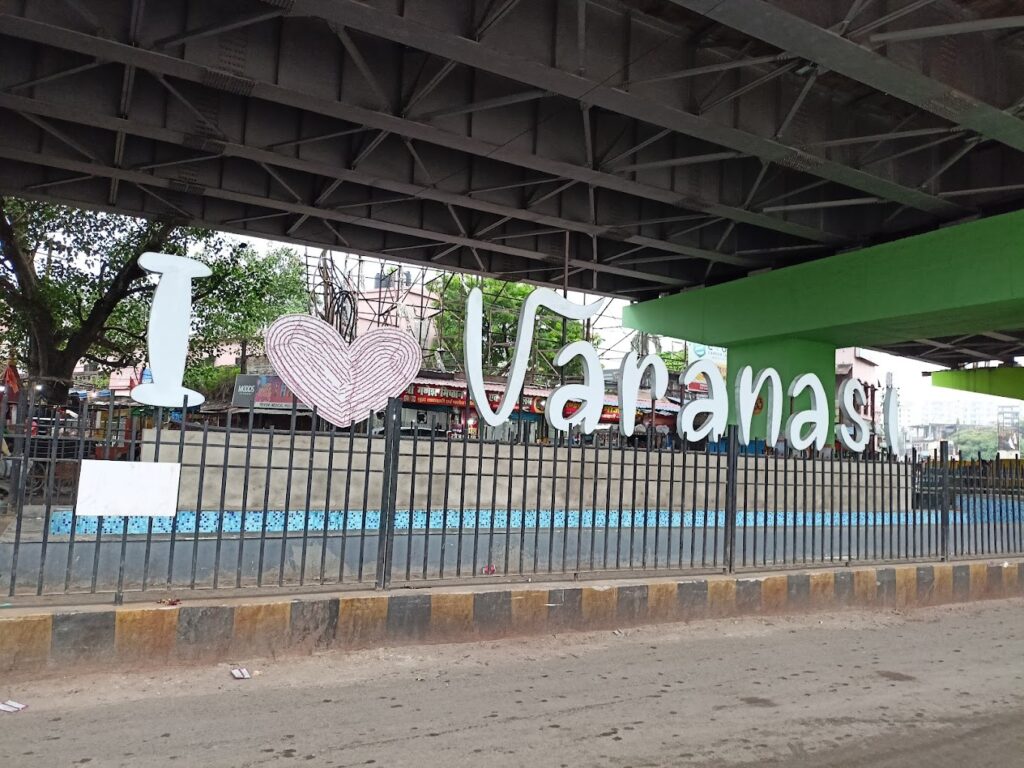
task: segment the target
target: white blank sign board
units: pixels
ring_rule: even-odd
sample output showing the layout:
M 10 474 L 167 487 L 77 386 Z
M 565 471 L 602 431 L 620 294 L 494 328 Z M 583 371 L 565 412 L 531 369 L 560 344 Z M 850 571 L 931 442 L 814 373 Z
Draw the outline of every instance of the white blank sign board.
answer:
M 180 464 L 167 462 L 138 462 L 95 460 L 83 460 L 77 498 L 76 510 L 77 516 L 175 516 L 177 504 L 180 473 Z

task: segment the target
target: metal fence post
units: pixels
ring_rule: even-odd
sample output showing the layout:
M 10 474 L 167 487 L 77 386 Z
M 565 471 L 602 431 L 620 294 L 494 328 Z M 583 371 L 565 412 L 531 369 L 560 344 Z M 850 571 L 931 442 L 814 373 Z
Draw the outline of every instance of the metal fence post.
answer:
M 730 573 L 734 572 L 735 564 L 735 551 L 737 532 L 737 479 L 739 450 L 738 435 L 738 426 L 729 424 L 727 434 L 728 438 L 727 449 L 725 516 L 726 532 L 724 545 L 726 549 L 724 553 L 726 569 Z
M 949 521 L 950 505 L 949 482 L 950 469 L 949 446 L 948 441 L 943 440 L 940 444 L 940 465 L 941 481 L 940 503 L 941 507 L 940 514 L 940 555 L 942 561 L 949 561 Z
M 400 454 L 401 420 L 402 401 L 398 398 L 391 398 L 388 402 L 384 420 L 384 463 L 382 477 L 382 490 L 381 517 L 378 529 L 378 549 L 376 589 L 387 589 L 391 584 L 395 527 L 395 514 L 398 484 L 398 467 Z

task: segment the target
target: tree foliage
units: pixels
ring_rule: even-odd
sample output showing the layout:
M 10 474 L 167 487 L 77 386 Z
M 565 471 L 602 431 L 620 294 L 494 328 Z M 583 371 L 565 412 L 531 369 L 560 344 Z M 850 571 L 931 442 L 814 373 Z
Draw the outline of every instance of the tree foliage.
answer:
M 976 459 L 980 454 L 982 459 L 989 460 L 996 458 L 997 444 L 997 427 L 972 427 L 959 429 L 956 435 L 956 444 L 964 459 Z
M 680 350 L 657 353 L 658 355 L 666 365 L 669 372 L 673 374 L 677 374 L 683 371 L 687 364 L 687 353 L 685 349 Z
M 145 332 L 155 280 L 138 266 L 138 258 L 148 250 L 192 256 L 211 266 L 212 276 L 193 285 L 193 332 L 190 351 L 193 362 L 214 355 L 227 344 L 242 341 L 258 346 L 264 327 L 280 314 L 304 310 L 306 301 L 302 266 L 293 250 L 283 248 L 263 255 L 240 240 L 203 230 L 13 198 L 0 198 L 0 323 L 6 345 L 33 378 L 47 385 L 53 398 L 60 399 L 70 383 L 75 366 L 84 359 L 108 370 L 143 363 L 146 353 Z
M 486 375 L 507 375 L 512 362 L 518 333 L 529 334 L 532 329 L 519 327 L 519 313 L 525 298 L 534 290 L 533 286 L 488 278 L 455 276 L 444 283 L 439 302 L 441 311 L 438 316 L 438 352 L 445 367 L 450 370 L 464 370 L 463 334 L 466 322 L 467 299 L 472 288 L 480 288 L 484 294 L 483 347 L 483 370 Z M 562 317 L 543 308 L 537 314 L 530 360 L 530 369 L 542 381 L 558 380 L 560 371 L 553 366 L 553 359 L 562 345 Z M 583 322 L 568 320 L 566 324 L 565 343 L 582 340 L 586 334 Z M 568 377 L 582 376 L 582 363 L 578 358 L 571 361 L 564 371 Z M 597 344 L 600 340 L 594 336 L 591 341 Z
M 216 366 L 207 362 L 199 362 L 191 366 L 186 370 L 183 382 L 184 386 L 202 393 L 208 400 L 219 401 L 230 400 L 234 387 L 235 377 L 241 372 L 238 366 Z

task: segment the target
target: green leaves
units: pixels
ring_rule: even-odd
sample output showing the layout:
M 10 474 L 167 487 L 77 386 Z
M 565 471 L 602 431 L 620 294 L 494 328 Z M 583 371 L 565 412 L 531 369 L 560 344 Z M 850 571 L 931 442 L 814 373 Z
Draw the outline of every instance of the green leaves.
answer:
M 676 351 L 662 352 L 658 353 L 658 355 L 666 365 L 669 372 L 673 374 L 677 374 L 683 371 L 687 363 L 687 353 L 685 349 Z
M 199 391 L 209 400 L 230 400 L 232 393 L 236 376 L 241 370 L 235 366 L 224 366 L 216 367 L 209 363 L 203 362 L 190 366 L 186 371 L 183 384 L 187 387 Z
M 227 345 L 243 341 L 258 349 L 265 327 L 281 314 L 306 310 L 306 291 L 302 263 L 293 249 L 281 248 L 263 253 L 236 238 L 203 230 L 13 198 L 0 198 L 0 326 L 6 335 L 0 342 L 0 355 L 9 347 L 34 376 L 68 384 L 76 364 L 83 358 L 108 369 L 143 363 L 146 355 L 145 333 L 155 280 L 136 264 L 142 253 L 153 250 L 191 256 L 210 265 L 213 277 L 194 282 L 194 336 L 190 346 L 193 361 L 211 356 Z
M 444 283 L 439 304 L 442 310 L 438 316 L 438 350 L 447 370 L 462 370 L 464 366 L 463 332 L 465 327 L 467 298 L 472 288 L 479 287 L 484 293 L 484 351 L 483 370 L 486 375 L 505 375 L 510 367 L 517 333 L 529 334 L 532 329 L 519 327 L 519 312 L 524 299 L 534 290 L 534 286 L 491 279 L 454 275 Z M 559 370 L 553 367 L 552 360 L 562 346 L 562 317 L 542 308 L 537 317 L 530 369 L 540 381 L 555 382 L 559 377 Z M 584 325 L 578 321 L 566 321 L 565 344 L 584 339 Z M 575 358 L 566 368 L 566 375 L 572 377 L 582 375 L 582 363 Z
M 281 315 L 305 312 L 308 301 L 302 263 L 294 250 L 280 247 L 262 255 L 247 246 L 241 246 L 211 259 L 208 252 L 196 256 L 211 266 L 212 277 L 196 282 L 194 290 L 194 335 L 191 341 L 192 359 L 210 356 L 229 344 L 247 342 L 251 354 L 259 352 L 265 329 Z
M 954 443 L 961 452 L 965 459 L 976 459 L 980 453 L 982 459 L 989 460 L 996 458 L 998 438 L 996 426 L 981 426 L 979 427 L 965 427 L 959 428 L 954 436 Z

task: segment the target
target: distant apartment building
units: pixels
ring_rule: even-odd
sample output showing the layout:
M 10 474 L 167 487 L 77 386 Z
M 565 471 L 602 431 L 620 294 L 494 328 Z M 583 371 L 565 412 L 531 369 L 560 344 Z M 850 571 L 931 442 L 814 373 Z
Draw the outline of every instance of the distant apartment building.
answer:
M 934 396 L 916 398 L 902 403 L 904 424 L 911 425 L 943 424 L 996 425 L 1001 400 L 987 396 L 969 393 L 940 394 Z

